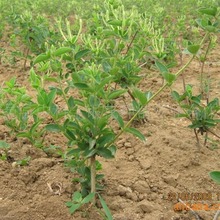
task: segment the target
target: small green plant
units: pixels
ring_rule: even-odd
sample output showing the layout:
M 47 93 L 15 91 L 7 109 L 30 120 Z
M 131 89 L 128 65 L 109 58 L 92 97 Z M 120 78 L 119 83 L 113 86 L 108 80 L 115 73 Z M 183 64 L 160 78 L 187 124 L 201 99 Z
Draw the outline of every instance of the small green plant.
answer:
M 10 128 L 11 128 L 12 132 L 19 132 L 25 129 L 26 129 L 28 122 L 28 112 L 27 114 L 29 107 L 27 106 L 32 104 L 31 97 L 27 95 L 25 88 L 19 88 L 16 84 L 16 80 L 17 79 L 13 78 L 9 81 L 5 83 L 5 87 L 0 88 L 0 113 L 4 118 L 5 124 Z
M 10 149 L 10 145 L 4 141 L 0 141 L 0 159 L 5 161 L 6 160 L 10 159 L 9 158 L 9 154 L 8 153 Z
M 18 160 L 16 161 L 16 165 L 23 166 L 27 166 L 28 165 L 30 160 L 31 160 L 31 157 L 26 157 L 20 160 Z
M 188 85 L 186 87 L 186 91 L 181 95 L 177 92 L 176 91 L 172 91 L 172 96 L 174 99 L 176 101 L 183 111 L 184 112 L 179 114 L 176 116 L 189 119 L 192 122 L 189 126 L 189 128 L 193 129 L 196 136 L 196 138 L 198 146 L 200 146 L 200 142 L 198 136 L 198 134 L 204 135 L 205 133 L 205 138 L 204 145 L 206 145 L 207 138 L 208 136 L 208 132 L 212 133 L 214 135 L 219 138 L 220 138 L 217 134 L 212 131 L 212 128 L 216 127 L 216 126 L 220 121 L 218 117 L 218 113 L 220 109 L 219 100 L 220 99 L 216 98 L 211 101 L 206 105 L 202 103 L 202 96 L 201 94 L 196 96 L 193 95 L 192 86 Z
M 89 194 L 85 197 L 83 197 L 81 193 L 77 191 L 77 192 L 74 193 L 72 197 L 72 201 L 66 202 L 66 206 L 68 207 L 71 214 L 72 214 L 77 210 L 79 209 L 84 205 L 90 202 L 91 202 L 95 195 L 96 194 L 92 193 Z
M 27 93 L 26 89 L 18 86 L 15 78 L 13 78 L 6 82 L 0 90 L 0 115 L 3 116 L 5 125 L 11 129 L 11 134 L 15 134 L 18 137 L 27 138 L 31 143 L 37 147 L 42 148 L 43 146 L 44 137 L 45 133 L 45 129 L 41 129 L 38 127 L 42 125 L 43 119 L 38 116 L 39 110 L 39 104 L 33 102 L 31 97 Z M 46 108 L 46 100 L 44 108 Z

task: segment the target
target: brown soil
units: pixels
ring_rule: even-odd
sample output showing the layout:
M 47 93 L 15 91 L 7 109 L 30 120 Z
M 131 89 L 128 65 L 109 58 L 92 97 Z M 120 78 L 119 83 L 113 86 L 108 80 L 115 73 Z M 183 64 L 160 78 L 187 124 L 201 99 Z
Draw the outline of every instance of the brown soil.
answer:
M 203 147 L 198 151 L 193 131 L 186 127 L 190 122 L 183 119 L 175 118 L 175 112 L 171 109 L 177 109 L 177 105 L 171 100 L 169 88 L 163 94 L 150 104 L 147 110 L 147 121 L 136 125 L 147 138 L 147 142 L 143 143 L 131 135 L 124 135 L 117 143 L 118 149 L 115 160 L 106 160 L 100 159 L 103 165 L 103 172 L 105 176 L 105 189 L 103 196 L 113 214 L 115 220 L 187 220 L 196 219 L 191 211 L 174 211 L 173 206 L 178 201 L 172 198 L 179 193 L 188 193 L 192 195 L 196 193 L 204 193 L 212 195 L 212 201 L 206 201 L 199 198 L 187 201 L 189 203 L 205 203 L 209 204 L 218 203 L 218 196 L 220 189 L 209 177 L 208 172 L 214 170 L 220 170 L 219 149 L 214 149 L 214 145 L 208 141 L 207 147 Z M 70 200 L 72 193 L 77 190 L 77 185 L 70 182 L 74 175 L 63 164 L 62 159 L 49 157 L 39 149 L 35 148 L 23 140 L 18 140 L 9 137 L 7 129 L 4 125 L 2 117 L 0 119 L 0 139 L 9 142 L 11 146 L 10 156 L 17 160 L 21 159 L 27 156 L 32 156 L 28 166 L 17 166 L 7 161 L 0 161 L 0 220 L 78 220 L 85 219 L 86 212 L 78 211 L 73 217 L 69 214 L 65 202 Z M 204 69 L 211 75 L 211 97 L 220 97 L 220 79 L 219 48 L 215 48 Z M 19 85 L 28 85 L 28 78 L 29 70 L 25 71 L 17 65 L 15 69 L 3 63 L 0 66 L 0 84 L 16 75 Z M 199 65 L 195 60 L 185 73 L 187 83 L 194 85 L 198 90 L 199 80 Z M 154 89 L 161 85 L 162 80 L 152 73 L 142 84 L 144 89 Z M 202 210 L 196 212 L 205 220 L 213 219 L 215 212 Z M 65 145 L 65 140 L 55 135 L 47 136 L 47 141 Z M 92 210 L 88 214 L 87 219 L 96 220 L 101 218 L 96 210 Z M 177 90 L 182 91 L 182 82 L 181 78 L 172 86 Z M 219 126 L 215 131 L 219 134 Z M 53 188 L 51 192 L 49 185 Z

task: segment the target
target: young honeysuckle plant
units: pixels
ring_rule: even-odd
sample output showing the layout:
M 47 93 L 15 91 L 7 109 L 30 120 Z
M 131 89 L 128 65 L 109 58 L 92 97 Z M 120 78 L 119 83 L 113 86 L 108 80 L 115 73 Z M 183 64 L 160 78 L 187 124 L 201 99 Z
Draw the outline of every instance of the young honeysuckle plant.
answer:
M 202 90 L 200 95 L 194 96 L 192 90 L 192 86 L 188 85 L 185 85 L 184 92 L 182 95 L 175 91 L 172 92 L 172 96 L 182 109 L 184 113 L 177 114 L 180 117 L 184 117 L 190 120 L 192 124 L 188 126 L 193 129 L 195 134 L 198 146 L 200 146 L 200 142 L 199 139 L 198 134 L 205 135 L 205 139 L 204 144 L 205 146 L 207 141 L 208 133 L 212 133 L 216 137 L 220 138 L 220 136 L 214 132 L 211 128 L 215 127 L 220 121 L 218 114 L 220 107 L 218 98 L 216 98 L 211 101 L 209 100 L 208 89 L 205 94 L 204 94 L 205 90 L 204 89 L 204 66 L 206 59 L 207 61 L 207 56 L 210 50 L 213 43 L 213 39 L 215 39 L 215 35 L 219 30 L 219 26 L 216 21 L 218 16 L 217 7 L 211 7 L 209 8 L 203 8 L 199 9 L 199 12 L 206 16 L 202 19 L 197 19 L 196 22 L 202 29 L 206 31 L 206 34 L 202 45 L 189 45 L 187 49 L 185 49 L 186 52 L 193 54 L 200 59 L 201 63 L 201 86 Z M 201 103 L 204 95 L 207 97 L 205 97 L 206 103 Z M 204 49 L 204 43 L 208 41 L 206 49 Z M 201 49 L 205 50 L 204 54 L 200 53 Z
M 186 87 L 186 91 L 181 95 L 177 92 L 176 91 L 172 91 L 172 96 L 174 99 L 176 101 L 183 111 L 184 112 L 179 114 L 176 116 L 189 119 L 192 123 L 188 127 L 193 129 L 196 136 L 196 138 L 198 146 L 200 146 L 200 142 L 199 139 L 198 134 L 202 134 L 201 135 L 205 134 L 205 138 L 204 145 L 206 145 L 208 134 L 208 132 L 211 133 L 217 137 L 220 138 L 220 136 L 214 132 L 213 133 L 213 128 L 220 122 L 220 118 L 218 117 L 218 113 L 220 110 L 219 99 L 217 98 L 214 99 L 207 104 L 202 103 L 202 96 L 201 94 L 197 95 L 198 96 L 193 95 L 192 86 L 188 85 Z
M 13 32 L 11 39 L 11 43 L 10 43 L 14 50 L 11 55 L 18 58 L 23 59 L 24 61 L 23 67 L 26 68 L 28 59 L 31 64 L 35 56 L 46 51 L 46 44 L 51 45 L 59 41 L 60 35 L 49 28 L 48 21 L 45 17 L 39 15 L 35 17 L 33 15 L 30 11 L 25 11 L 21 14 L 13 14 L 12 12 L 13 21 L 11 24 L 11 28 Z M 25 46 L 25 49 L 21 49 L 21 44 L 23 44 L 22 46 Z
M 3 85 L 0 89 L 0 113 L 4 118 L 4 122 L 11 130 L 14 133 L 22 131 L 26 129 L 28 125 L 28 114 L 29 106 L 33 104 L 31 100 L 31 97 L 27 95 L 26 90 L 25 88 L 21 88 L 17 86 L 15 77 L 14 79 L 13 77 L 12 79 L 6 82 L 5 81 L 5 86 Z

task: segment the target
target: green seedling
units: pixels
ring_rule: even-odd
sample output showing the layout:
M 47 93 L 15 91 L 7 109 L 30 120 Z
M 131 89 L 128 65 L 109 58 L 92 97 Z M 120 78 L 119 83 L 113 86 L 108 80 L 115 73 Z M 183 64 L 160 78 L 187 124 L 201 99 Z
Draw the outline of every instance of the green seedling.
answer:
M 39 110 L 39 105 L 33 102 L 31 97 L 27 93 L 25 88 L 18 87 L 16 83 L 16 79 L 14 78 L 5 83 L 5 87 L 1 88 L 0 97 L 0 115 L 3 116 L 5 125 L 11 129 L 11 133 L 16 135 L 18 137 L 23 138 L 27 138 L 31 143 L 37 147 L 42 148 L 45 135 L 45 129 L 41 129 L 40 127 L 43 121 L 43 119 L 38 116 Z
M 12 132 L 18 132 L 26 129 L 27 128 L 28 120 L 28 111 L 30 107 L 33 103 L 31 100 L 30 96 L 26 95 L 26 90 L 23 88 L 19 88 L 16 84 L 16 80 L 17 79 L 13 78 L 9 81 L 5 83 L 5 87 L 1 88 L 0 95 L 1 98 L 0 103 L 0 114 L 4 117 L 5 121 L 5 124 L 10 128 L 11 128 Z
M 61 147 L 60 146 L 52 145 L 48 146 L 50 147 L 44 147 L 43 149 L 45 153 L 49 156 L 53 156 L 58 157 L 65 158 L 64 152 L 63 151 Z
M 90 202 L 91 202 L 95 195 L 94 193 L 91 193 L 87 195 L 87 196 L 83 198 L 83 197 L 80 192 L 75 192 L 72 197 L 72 201 L 66 202 L 66 206 L 68 207 L 71 214 L 72 214 L 77 210 L 79 209 L 84 205 Z
M 220 121 L 218 117 L 218 113 L 220 109 L 219 100 L 220 99 L 216 98 L 211 101 L 206 105 L 202 103 L 202 96 L 201 94 L 196 96 L 193 95 L 192 86 L 188 85 L 186 87 L 186 91 L 181 96 L 178 92 L 174 91 L 172 92 L 172 96 L 174 99 L 176 101 L 183 111 L 184 112 L 179 114 L 176 116 L 189 119 L 192 122 L 189 126 L 189 128 L 193 129 L 196 136 L 198 146 L 200 146 L 199 137 L 198 139 L 198 134 L 204 135 L 205 133 L 205 140 L 204 145 L 206 145 L 207 138 L 208 132 L 211 133 L 217 137 L 220 138 L 217 134 L 212 131 L 212 128 L 216 127 L 216 126 Z
M 4 141 L 0 141 L 0 159 L 4 161 L 8 160 L 9 158 L 10 160 L 9 155 L 8 153 L 10 149 L 10 145 Z
M 17 160 L 16 163 L 17 165 L 22 166 L 27 166 L 28 165 L 30 160 L 31 160 L 31 157 L 27 157 L 20 160 Z

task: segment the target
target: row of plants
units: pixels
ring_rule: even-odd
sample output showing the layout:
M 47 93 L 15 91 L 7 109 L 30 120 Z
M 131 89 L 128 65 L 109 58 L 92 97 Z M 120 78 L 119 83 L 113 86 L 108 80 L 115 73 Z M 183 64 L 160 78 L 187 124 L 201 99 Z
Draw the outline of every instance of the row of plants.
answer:
M 201 73 L 201 78 L 205 78 L 204 64 L 212 48 L 214 48 L 219 30 L 219 13 L 216 6 L 203 7 L 198 10 L 199 18 L 192 22 L 197 31 L 192 39 L 182 38 L 185 33 L 189 34 L 189 30 L 181 31 L 180 30 L 186 27 L 186 17 L 181 17 L 179 21 L 179 33 L 172 36 L 173 30 L 169 33 L 167 28 L 160 27 L 159 22 L 133 8 L 128 9 L 119 1 L 106 0 L 102 6 L 97 5 L 90 21 L 86 22 L 78 18 L 73 23 L 60 20 L 56 23 L 57 30 L 48 28 L 51 26 L 40 16 L 35 17 L 30 13 L 18 16 L 14 14 L 12 20 L 9 16 L 10 25 L 15 31 L 15 38 L 19 36 L 18 44 L 25 44 L 28 51 L 24 52 L 24 67 L 28 57 L 31 61 L 30 84 L 36 93 L 36 98 L 31 97 L 23 87 L 18 87 L 14 78 L 4 84 L 0 89 L 0 115 L 4 118 L 5 124 L 17 138 L 26 138 L 35 146 L 45 151 L 56 150 L 56 146 L 45 146 L 45 136 L 51 132 L 58 132 L 67 139 L 66 149 L 59 152 L 68 167 L 78 175 L 72 180 L 81 184 L 81 190 L 73 194 L 72 201 L 65 203 L 72 214 L 84 205 L 91 202 L 96 208 L 96 198 L 100 200 L 104 212 L 97 210 L 103 218 L 112 219 L 112 216 L 101 194 L 103 189 L 102 180 L 105 176 L 101 173 L 102 167 L 98 157 L 109 159 L 114 158 L 117 148 L 117 139 L 126 132 L 136 136 L 142 141 L 146 141 L 145 137 L 138 129 L 134 128 L 132 122 L 143 119 L 147 105 L 164 91 L 168 87 L 172 90 L 172 86 L 192 61 L 197 59 L 202 64 Z M 200 143 L 198 135 L 206 133 L 205 145 L 209 134 L 220 136 L 213 130 L 219 122 L 219 112 L 220 108 L 218 98 L 210 99 L 201 79 L 201 93 L 194 96 L 192 86 L 187 85 L 183 76 L 183 94 L 173 90 L 171 95 L 182 110 L 178 116 L 186 118 L 192 123 L 189 127 L 194 130 L 199 147 Z M 139 87 L 153 70 L 159 71 L 158 77 L 163 78 L 163 85 L 154 91 L 143 90 Z M 178 55 L 182 56 L 183 47 L 188 60 L 184 65 L 183 60 L 177 72 L 171 73 L 171 67 L 177 67 L 176 57 Z M 124 117 L 117 106 L 124 102 L 123 109 L 127 109 L 128 121 Z M 7 150 L 8 144 L 2 144 L 2 148 L 5 149 L 4 160 L 8 158 Z M 61 106 L 56 102 L 57 98 L 62 100 Z M 45 123 L 45 118 L 49 118 L 51 123 Z M 203 104 L 204 97 L 207 102 Z M 164 17 L 169 15 L 164 12 Z M 161 6 L 161 10 L 165 8 Z
M 42 52 L 45 52 L 46 48 L 54 44 L 58 44 L 62 42 L 62 39 L 58 30 L 57 24 L 60 17 L 69 17 L 71 21 L 77 20 L 81 18 L 91 21 L 90 25 L 94 27 L 94 17 L 103 11 L 100 1 L 89 3 L 86 8 L 81 2 L 70 1 L 72 2 L 63 1 L 61 5 L 58 1 L 54 1 L 51 6 L 51 1 L 45 1 L 31 2 L 27 0 L 25 1 L 14 1 L 13 5 L 10 5 L 10 2 L 1 1 L 1 12 L 0 35 L 3 35 L 5 27 L 10 34 L 9 40 L 10 45 L 13 49 L 9 57 L 5 47 L 1 48 L 1 54 L 0 58 L 4 64 L 5 61 L 15 65 L 20 59 L 24 60 L 24 69 L 26 66 L 27 60 L 32 64 L 34 57 L 33 55 L 37 55 Z M 195 42 L 200 35 L 198 28 L 195 24 L 195 18 L 199 16 L 194 7 L 206 7 L 208 2 L 204 1 L 184 2 L 184 4 L 180 2 L 174 4 L 173 0 L 168 1 L 160 1 L 155 5 L 155 1 L 141 1 L 134 4 L 129 1 L 117 1 L 115 0 L 111 3 L 116 7 L 123 3 L 124 9 L 138 12 L 145 21 L 151 23 L 152 32 L 153 36 L 149 36 L 150 53 L 153 53 L 163 59 L 169 60 L 171 66 L 175 64 L 177 58 L 173 55 L 179 52 L 180 58 L 182 48 L 186 46 L 188 41 Z M 75 18 L 71 14 L 77 14 L 80 16 Z M 217 5 L 217 2 L 213 0 L 212 4 Z M 65 24 L 62 23 L 63 28 L 67 31 L 65 28 Z M 93 8 L 93 13 L 91 13 L 91 8 Z M 70 23 L 71 28 L 74 26 Z M 55 12 L 56 16 L 52 16 Z

